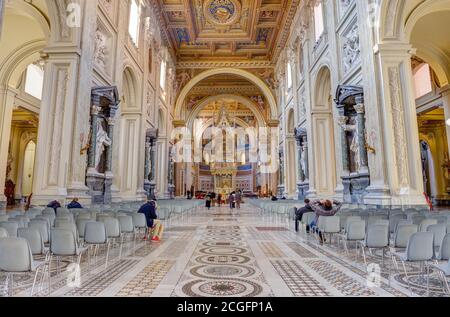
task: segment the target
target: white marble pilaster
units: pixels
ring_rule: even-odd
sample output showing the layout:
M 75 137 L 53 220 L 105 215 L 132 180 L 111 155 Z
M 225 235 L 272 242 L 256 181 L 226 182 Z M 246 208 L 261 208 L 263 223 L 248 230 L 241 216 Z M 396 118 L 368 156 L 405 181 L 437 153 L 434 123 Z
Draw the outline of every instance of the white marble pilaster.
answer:
M 11 129 L 11 125 L 13 108 L 15 96 L 16 94 L 7 87 L 3 85 L 0 89 L 0 172 L 0 208 L 6 204 L 6 198 L 4 195 L 4 188 L 6 179 L 6 172 L 9 149 L 9 145 Z
M 378 60 L 381 75 L 382 87 L 381 105 L 382 119 L 382 135 L 385 153 L 390 159 L 386 166 L 387 170 L 393 205 L 426 205 L 425 201 L 422 174 L 416 107 L 412 77 L 411 62 L 411 56 L 414 52 L 409 44 L 394 43 L 396 44 L 380 44 L 375 49 Z

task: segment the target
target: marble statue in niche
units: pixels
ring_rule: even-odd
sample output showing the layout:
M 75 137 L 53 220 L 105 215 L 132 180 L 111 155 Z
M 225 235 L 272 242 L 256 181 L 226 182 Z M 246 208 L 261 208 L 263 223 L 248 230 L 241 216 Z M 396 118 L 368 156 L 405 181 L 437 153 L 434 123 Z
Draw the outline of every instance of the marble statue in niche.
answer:
M 358 134 L 356 130 L 356 124 L 354 127 L 352 141 L 350 145 L 350 150 L 352 154 L 353 160 L 352 159 L 353 165 L 352 172 L 357 172 L 360 170 L 361 164 L 359 148 L 359 141 Z
M 109 137 L 103 126 L 102 120 L 98 120 L 97 125 L 96 146 L 95 162 L 95 166 L 98 172 L 102 172 L 101 159 L 107 147 L 112 145 L 112 141 Z

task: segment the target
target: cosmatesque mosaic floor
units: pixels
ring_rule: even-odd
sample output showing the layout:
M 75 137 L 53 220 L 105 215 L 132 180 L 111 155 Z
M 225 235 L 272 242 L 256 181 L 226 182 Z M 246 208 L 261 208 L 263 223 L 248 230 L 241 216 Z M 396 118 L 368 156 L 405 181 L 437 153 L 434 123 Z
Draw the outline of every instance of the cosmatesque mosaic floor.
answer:
M 133 249 L 133 242 L 126 242 L 121 258 L 117 247 L 112 249 L 107 266 L 105 262 L 105 251 L 101 249 L 99 257 L 89 264 L 85 256 L 82 260 L 80 274 L 74 279 L 69 259 L 64 259 L 59 272 L 52 263 L 51 286 L 49 290 L 48 276 L 42 276 L 42 282 L 37 289 L 36 296 L 84 297 L 88 296 L 109 297 L 276 297 L 341 296 L 367 297 L 446 296 L 436 273 L 432 272 L 428 292 L 425 278 L 416 266 L 408 266 L 408 276 L 398 272 L 393 267 L 389 275 L 390 260 L 386 260 L 383 268 L 380 253 L 368 254 L 370 269 L 365 266 L 362 258 L 352 247 L 348 255 L 335 242 L 321 246 L 314 237 L 301 233 L 295 233 L 291 222 L 284 218 L 264 216 L 253 206 L 246 205 L 240 210 L 231 212 L 227 207 L 217 208 L 208 211 L 202 209 L 166 224 L 166 233 L 161 243 L 139 241 Z M 28 296 L 33 277 L 27 276 L 17 276 L 14 280 L 13 296 Z

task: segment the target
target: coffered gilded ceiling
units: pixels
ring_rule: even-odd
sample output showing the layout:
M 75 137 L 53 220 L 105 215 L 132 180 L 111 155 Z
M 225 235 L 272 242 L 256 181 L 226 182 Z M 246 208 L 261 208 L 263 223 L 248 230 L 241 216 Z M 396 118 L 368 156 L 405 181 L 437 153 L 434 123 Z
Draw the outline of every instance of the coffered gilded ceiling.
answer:
M 160 14 L 160 22 L 164 23 L 169 43 L 174 50 L 177 57 L 178 63 L 195 62 L 248 62 L 254 63 L 260 61 L 262 66 L 272 62 L 283 47 L 296 10 L 300 0 L 156 0 Z

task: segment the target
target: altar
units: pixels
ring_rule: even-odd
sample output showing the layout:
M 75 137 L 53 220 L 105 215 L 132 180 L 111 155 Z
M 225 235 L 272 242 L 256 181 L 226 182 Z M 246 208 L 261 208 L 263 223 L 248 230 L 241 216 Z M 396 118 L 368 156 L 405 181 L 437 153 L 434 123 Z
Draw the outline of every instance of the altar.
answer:
M 236 187 L 235 183 L 235 179 L 237 172 L 237 168 L 235 163 L 211 163 L 211 173 L 214 179 L 214 192 L 227 195 L 234 191 Z

